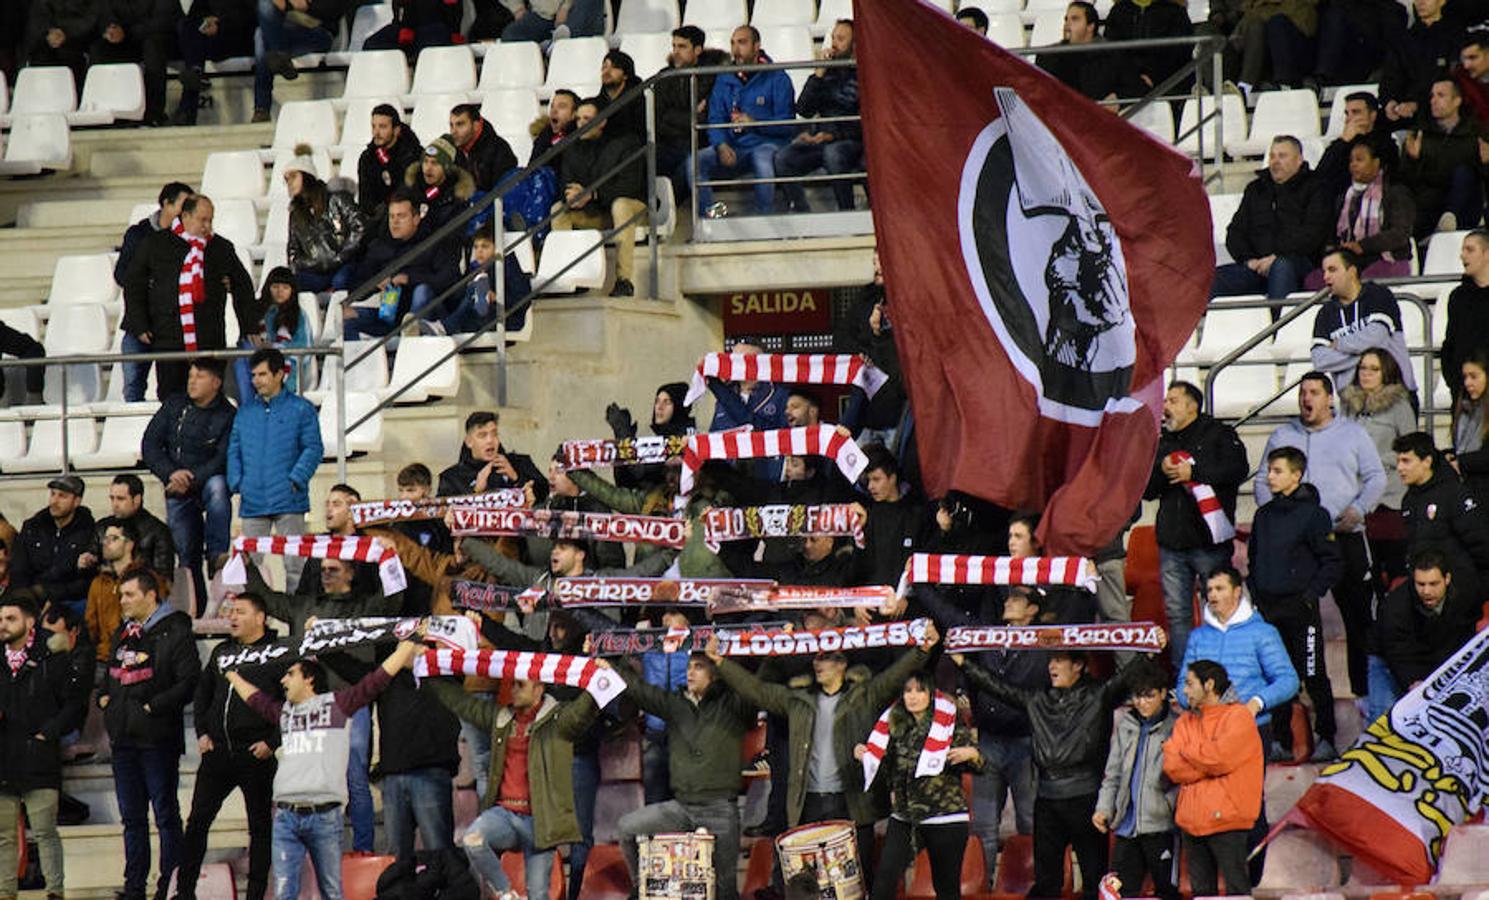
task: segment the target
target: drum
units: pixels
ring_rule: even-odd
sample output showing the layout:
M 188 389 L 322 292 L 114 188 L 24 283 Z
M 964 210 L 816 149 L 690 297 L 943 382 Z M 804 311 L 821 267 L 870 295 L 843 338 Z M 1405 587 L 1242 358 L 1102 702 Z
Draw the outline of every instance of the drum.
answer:
M 810 880 L 814 872 L 818 896 L 824 900 L 863 900 L 864 889 L 856 845 L 856 831 L 852 822 L 837 820 L 803 825 L 782 834 L 775 841 L 788 896 L 794 896 L 792 881 L 805 873 Z
M 715 893 L 715 879 L 713 863 L 714 837 L 701 828 L 694 832 L 657 834 L 639 841 L 639 893 L 641 900 L 713 900 Z

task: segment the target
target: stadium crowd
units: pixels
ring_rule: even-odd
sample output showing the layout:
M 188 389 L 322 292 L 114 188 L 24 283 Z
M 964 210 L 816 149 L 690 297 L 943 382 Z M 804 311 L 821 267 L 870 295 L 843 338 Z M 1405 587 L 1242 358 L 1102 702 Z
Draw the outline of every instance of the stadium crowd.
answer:
M 222 664 L 331 619 L 460 615 L 458 582 L 486 583 L 518 592 L 511 608 L 465 611 L 487 648 L 588 656 L 597 630 L 707 625 L 697 607 L 659 605 L 609 614 L 557 603 L 556 578 L 748 578 L 827 588 L 895 586 L 913 552 L 1038 557 L 1039 510 L 1002 510 L 969 496 L 926 497 L 892 332 L 897 310 L 878 277 L 849 306 L 833 349 L 867 358 L 889 381 L 834 408 L 814 385 L 709 379 L 714 419 L 695 421 L 685 382 L 665 382 L 650 401 L 649 436 L 837 425 L 869 458 L 857 483 L 816 455 L 703 464 L 689 493 L 676 466 L 617 467 L 611 479 L 508 447 L 494 411 L 469 414 L 458 459 L 409 461 L 397 473 L 399 496 L 414 501 L 519 488 L 534 509 L 683 516 L 688 534 L 680 550 L 572 539 L 459 537 L 439 518 L 359 529 L 350 510 L 362 495 L 344 483 L 310 496 L 324 454 L 315 414 L 282 350 L 311 344 L 296 296 L 351 287 L 387 267 L 516 167 L 519 158 L 472 105 L 452 110 L 448 135 L 421 142 L 393 106 L 376 108 L 355 191 L 321 181 L 303 152 L 285 172 L 292 201 L 289 262 L 256 294 L 230 242 L 212 232 L 213 202 L 180 182 L 162 187 L 158 211 L 125 234 L 116 276 L 125 294 L 125 350 L 220 350 L 230 313 L 255 354 L 235 373 L 210 358 L 155 366 L 160 402 L 140 450 L 166 497 L 164 519 L 145 507 L 141 477 L 119 474 L 108 489 L 109 516 L 95 519 L 78 476 L 52 479 L 46 507 L 0 535 L 0 900 L 16 896 L 16 822 L 24 806 L 50 898 L 65 896 L 58 820 L 65 764 L 104 754 L 77 738 L 87 716 L 102 715 L 123 829 L 122 899 L 144 900 L 152 874 L 150 820 L 160 835 L 154 897 L 193 897 L 213 821 L 234 789 L 242 792 L 249 833 L 248 897 L 297 898 L 307 856 L 324 898 L 340 898 L 340 855 L 382 851 L 443 880 L 423 896 L 472 897 L 511 890 L 499 854 L 521 852 L 528 896 L 544 896 L 562 850 L 570 900 L 578 900 L 594 835 L 601 745 L 632 726 L 640 731 L 646 804 L 613 822 L 634 885 L 646 836 L 701 828 L 710 833 L 717 900 L 735 900 L 741 840 L 826 820 L 852 823 L 866 893 L 890 900 L 917 850 L 926 849 L 937 898 L 957 897 L 970 834 L 994 873 L 1008 801 L 1017 832 L 1033 835 L 1034 897 L 1062 896 L 1066 848 L 1073 849 L 1085 898 L 1111 869 L 1130 890 L 1177 898 L 1174 862 L 1182 851 L 1194 895 L 1249 893 L 1262 859 L 1247 857 L 1269 825 L 1262 792 L 1265 763 L 1336 758 L 1335 695 L 1378 715 L 1472 636 L 1489 587 L 1489 232 L 1469 232 L 1438 360 L 1454 399 L 1450 447 L 1424 431 L 1398 300 L 1373 278 L 1401 273 L 1416 241 L 1482 220 L 1489 44 L 1466 0 L 1417 0 L 1409 29 L 1396 3 L 1217 2 L 1209 26 L 1231 36 L 1236 73 L 1249 85 L 1342 82 L 1383 70 L 1379 94 L 1349 93 L 1346 132 L 1311 169 L 1296 138 L 1278 136 L 1230 227 L 1215 293 L 1285 295 L 1311 283 L 1326 289 L 1296 410 L 1252 460 L 1233 427 L 1207 413 L 1199 386 L 1172 381 L 1145 500 L 1155 502 L 1167 645 L 1161 657 L 1052 650 L 945 653 L 940 632 L 964 624 L 1042 625 L 1130 620 L 1123 533 L 1092 559 L 1098 588 L 918 586 L 880 605 L 771 612 L 804 630 L 928 617 L 915 647 L 736 661 L 715 640 L 603 662 L 628 689 L 602 708 L 585 689 L 533 680 L 412 676 L 425 635 L 270 665 Z M 227 55 L 257 25 L 258 87 L 294 72 L 287 53 L 324 46 L 343 11 L 333 0 L 191 5 L 157 20 L 42 0 L 30 12 L 28 58 L 80 66 L 126 43 L 150 65 L 173 34 L 187 60 Z M 389 333 L 414 315 L 432 332 L 472 331 L 499 315 L 490 282 L 504 277 L 509 297 L 527 293 L 485 226 L 429 249 L 388 280 L 378 306 L 347 310 L 345 337 Z M 285 557 L 283 583 L 247 560 L 244 585 L 220 605 L 228 634 L 201 664 L 193 616 L 172 602 L 173 572 L 186 567 L 197 599 L 221 589 L 234 527 L 244 536 L 303 534 L 313 500 L 323 504 L 326 534 L 386 541 L 412 578 L 404 591 L 388 591 L 375 563 Z M 777 118 L 857 110 L 851 69 L 822 69 L 798 98 L 766 75 L 716 80 L 705 113 L 658 95 L 659 153 L 685 192 L 688 130 L 699 115 L 722 125 L 743 100 Z M 588 189 L 645 138 L 619 115 L 555 163 L 556 228 L 633 219 L 646 201 L 639 170 Z M 859 134 L 835 124 L 803 134 L 712 131 L 700 173 L 857 171 Z M 701 521 L 712 508 L 856 503 L 864 537 L 770 537 L 708 546 Z M 481 37 L 593 33 L 597 3 L 476 3 Z M 619 50 L 606 57 L 601 97 L 556 93 L 527 157 L 534 159 L 635 84 L 634 67 Z M 1050 71 L 1098 99 L 1163 80 L 1183 59 L 1106 54 Z M 1105 22 L 1108 40 L 1190 32 L 1166 0 L 1121 0 Z M 385 41 L 414 50 L 456 38 L 442 5 L 409 3 Z M 765 819 L 742 828 L 739 761 L 772 774 Z M 1326 671 L 1320 606 L 1329 595 L 1345 623 L 1347 672 Z M 452 804 L 464 743 L 480 804 L 476 821 L 457 835 Z M 673 66 L 710 62 L 698 28 L 674 31 Z M 1257 509 L 1240 553 L 1232 532 L 1240 486 L 1251 477 Z M 1095 8 L 1078 1 L 1066 13 L 1067 41 L 1097 39 Z M 201 756 L 184 824 L 176 796 L 187 739 Z M 735 63 L 763 59 L 758 33 L 744 25 L 730 39 Z M 957 708 L 937 766 L 924 765 L 946 699 Z M 616 440 L 646 436 L 619 402 L 604 417 Z M 487 272 L 443 309 L 430 300 L 476 267 Z M 745 738 L 763 713 L 768 737 L 761 758 L 741 760 Z M 629 239 L 621 238 L 615 294 L 630 293 Z M 837 23 L 829 52 L 852 54 L 852 22 Z M 125 399 L 143 398 L 149 366 L 130 369 Z M 799 891 L 777 870 L 767 896 Z M 775 208 L 774 192 L 757 187 L 757 210 Z M 964 7 L 963 22 L 986 29 L 986 16 Z M 372 785 L 382 793 L 379 837 Z

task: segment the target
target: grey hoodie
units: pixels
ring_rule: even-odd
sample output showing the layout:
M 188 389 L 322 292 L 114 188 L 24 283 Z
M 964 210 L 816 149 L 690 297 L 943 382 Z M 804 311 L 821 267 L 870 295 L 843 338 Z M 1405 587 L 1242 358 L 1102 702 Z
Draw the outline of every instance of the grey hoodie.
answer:
M 1263 462 L 1254 479 L 1254 495 L 1258 507 L 1271 500 L 1272 494 L 1266 483 L 1266 458 L 1271 451 L 1279 447 L 1290 446 L 1302 450 L 1309 460 L 1303 481 L 1317 488 L 1321 504 L 1335 521 L 1346 508 L 1353 507 L 1363 516 L 1374 510 L 1386 489 L 1387 481 L 1380 454 L 1366 431 L 1358 422 L 1336 416 L 1327 424 L 1315 429 L 1308 429 L 1297 418 L 1282 424 L 1272 433 L 1261 456 Z M 1363 521 L 1353 531 L 1363 532 Z

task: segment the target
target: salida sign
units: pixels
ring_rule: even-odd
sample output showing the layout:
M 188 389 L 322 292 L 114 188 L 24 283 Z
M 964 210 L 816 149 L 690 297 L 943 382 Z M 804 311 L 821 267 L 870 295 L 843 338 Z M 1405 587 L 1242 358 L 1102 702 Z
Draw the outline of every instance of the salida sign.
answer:
M 747 335 L 825 333 L 832 331 L 830 290 L 824 287 L 740 292 L 722 295 L 725 335 Z

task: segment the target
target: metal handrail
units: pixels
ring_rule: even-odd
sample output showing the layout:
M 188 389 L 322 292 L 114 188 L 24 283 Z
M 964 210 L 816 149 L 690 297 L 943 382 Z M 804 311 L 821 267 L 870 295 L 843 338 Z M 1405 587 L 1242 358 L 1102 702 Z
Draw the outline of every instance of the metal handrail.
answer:
M 0 359 L 0 374 L 6 368 L 60 367 L 60 399 L 57 418 L 60 422 L 61 458 L 60 475 L 71 472 L 69 447 L 70 439 L 68 428 L 69 412 L 68 389 L 69 367 L 75 365 L 103 365 L 117 363 L 187 362 L 202 358 L 232 360 L 251 357 L 258 349 L 235 348 L 231 349 L 188 351 L 158 351 L 139 353 L 79 354 L 45 357 Z M 338 409 L 337 459 L 338 481 L 346 482 L 346 436 L 349 430 L 344 426 L 345 406 L 344 385 L 338 385 L 337 395 Z M 343 352 L 341 347 L 320 344 L 307 347 L 286 347 L 278 349 L 287 357 L 322 357 L 339 356 Z M 7 473 L 0 478 L 48 477 L 41 473 Z M 51 421 L 54 416 L 42 415 L 32 419 Z

